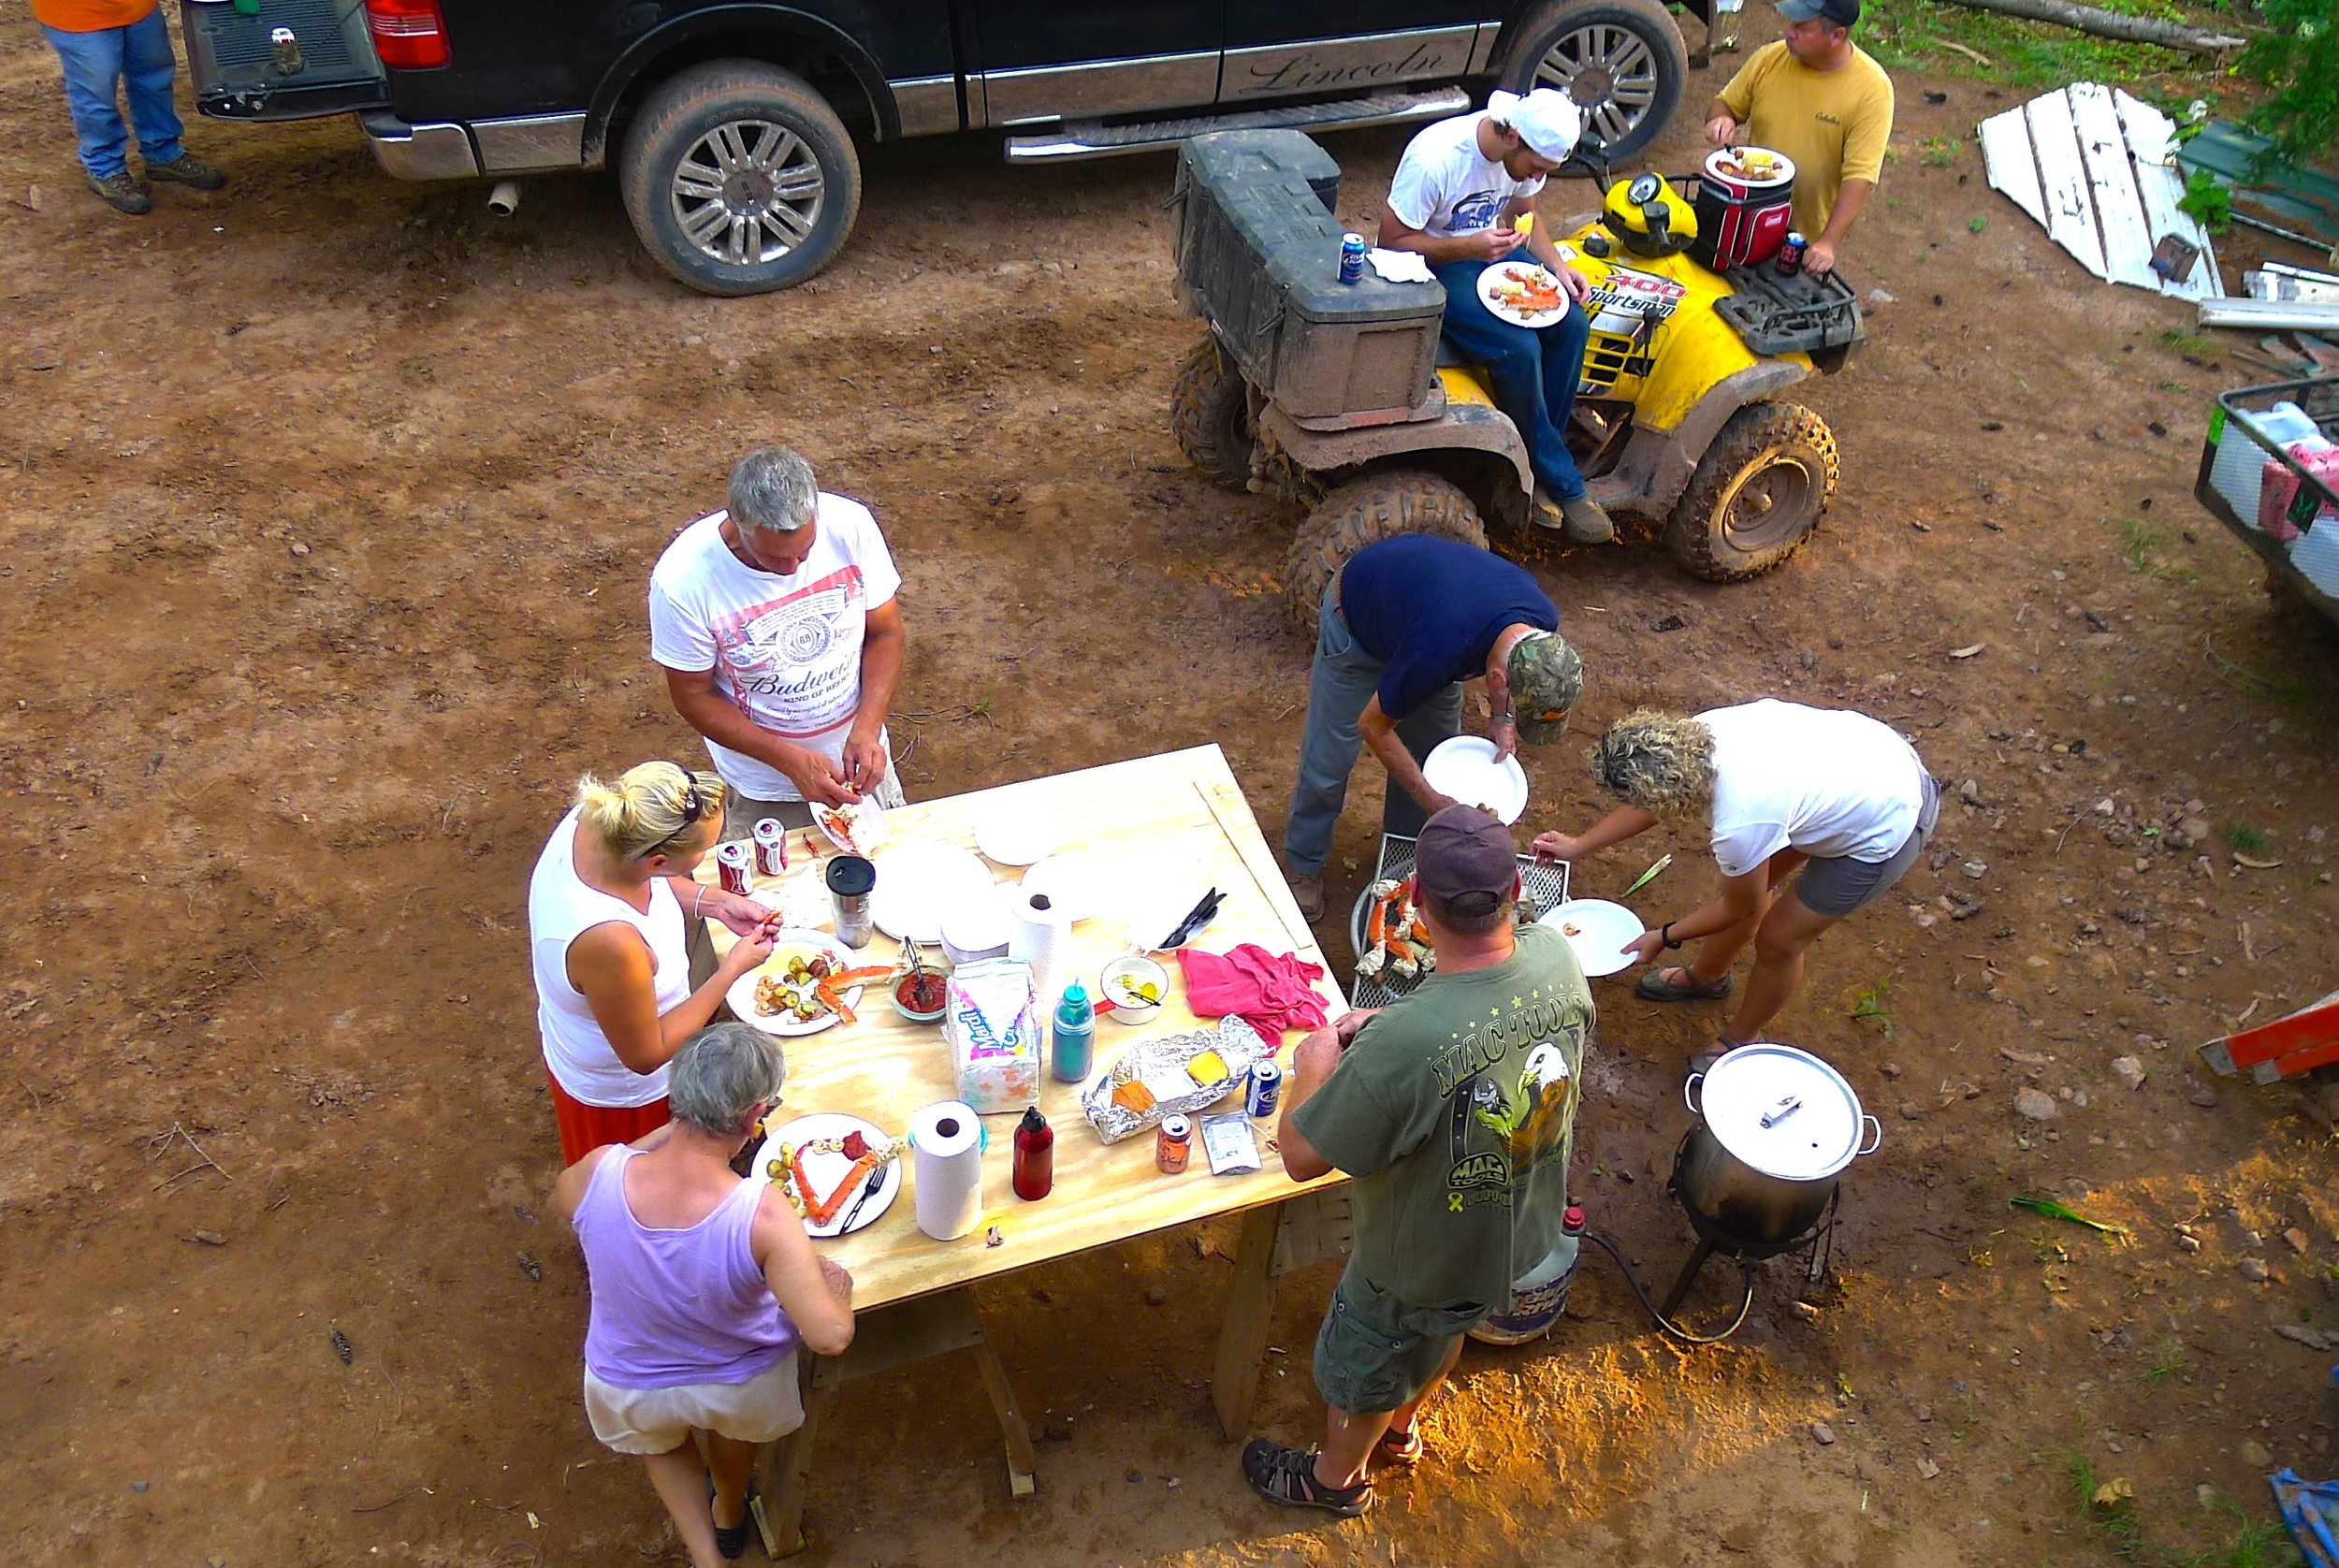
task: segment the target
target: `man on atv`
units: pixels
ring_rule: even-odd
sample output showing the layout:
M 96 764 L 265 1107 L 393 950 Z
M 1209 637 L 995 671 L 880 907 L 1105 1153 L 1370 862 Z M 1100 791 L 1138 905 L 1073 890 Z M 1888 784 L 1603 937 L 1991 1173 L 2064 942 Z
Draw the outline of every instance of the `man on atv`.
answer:
M 1785 153 L 1796 167 L 1792 208 L 1794 228 L 1810 238 L 1803 265 L 1815 275 L 1828 272 L 1880 175 L 1894 115 L 1894 90 L 1887 72 L 1848 39 L 1861 14 L 1860 0 L 1778 0 L 1778 10 L 1789 24 L 1783 38 L 1756 51 L 1713 102 L 1706 133 L 1717 148 L 1737 139 Z
M 1539 88 L 1524 96 L 1496 90 L 1485 111 L 1436 123 L 1416 136 L 1400 160 L 1379 225 L 1379 246 L 1421 254 L 1446 291 L 1444 334 L 1460 355 L 1486 369 L 1497 405 L 1514 421 L 1531 454 L 1538 520 L 1576 543 L 1602 544 L 1614 537 L 1613 524 L 1603 509 L 1585 495 L 1585 481 L 1562 439 L 1575 399 L 1590 327 L 1582 304 L 1590 289 L 1589 280 L 1562 258 L 1547 234 L 1517 225 L 1549 175 L 1572 154 L 1582 130 L 1582 113 L 1566 94 Z M 1558 279 L 1572 301 L 1563 319 L 1537 330 L 1500 320 L 1478 295 L 1479 274 L 1522 249 Z

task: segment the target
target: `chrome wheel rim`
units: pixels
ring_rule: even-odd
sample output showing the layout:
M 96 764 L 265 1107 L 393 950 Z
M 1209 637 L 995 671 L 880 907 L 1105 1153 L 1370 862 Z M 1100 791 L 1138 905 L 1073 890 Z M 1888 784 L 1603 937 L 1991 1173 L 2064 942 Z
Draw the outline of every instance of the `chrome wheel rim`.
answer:
M 748 119 L 719 123 L 697 139 L 679 161 L 669 188 L 674 215 L 686 239 L 704 257 L 731 267 L 750 267 L 774 262 L 806 242 L 817 225 L 824 200 L 825 177 L 812 150 L 797 134 L 773 122 Z
M 1725 537 L 1735 550 L 1751 553 L 1769 548 L 1800 532 L 1814 492 L 1812 476 L 1800 462 L 1773 457 L 1751 466 L 1718 503 Z
M 1579 27 L 1558 39 L 1538 64 L 1531 87 L 1547 87 L 1565 92 L 1584 113 L 1587 132 L 1611 149 L 1625 140 L 1649 114 L 1658 91 L 1657 58 L 1650 45 L 1630 28 L 1599 22 Z

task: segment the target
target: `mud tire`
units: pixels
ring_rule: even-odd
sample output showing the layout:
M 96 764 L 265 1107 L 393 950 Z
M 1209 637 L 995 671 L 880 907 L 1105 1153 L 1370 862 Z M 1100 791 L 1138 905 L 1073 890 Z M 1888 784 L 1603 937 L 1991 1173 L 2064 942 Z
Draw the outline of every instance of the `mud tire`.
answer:
M 1669 513 L 1663 532 L 1664 545 L 1675 560 L 1696 577 L 1720 584 L 1746 580 L 1776 568 L 1802 544 L 1833 500 L 1839 479 L 1839 458 L 1831 430 L 1818 414 L 1794 403 L 1762 402 L 1740 408 L 1729 418 L 1699 461 L 1690 484 Z
M 1316 638 L 1322 598 L 1332 577 L 1347 560 L 1373 543 L 1402 534 L 1427 534 L 1486 548 L 1489 542 L 1480 514 L 1462 490 L 1445 479 L 1416 470 L 1368 474 L 1334 488 L 1305 518 L 1287 551 L 1281 578 L 1287 604 L 1311 646 Z
M 1182 360 L 1174 375 L 1170 421 L 1179 447 L 1192 464 L 1218 485 L 1239 490 L 1247 489 L 1252 474 L 1252 456 L 1255 441 L 1249 414 L 1247 383 L 1213 337 L 1206 336 Z

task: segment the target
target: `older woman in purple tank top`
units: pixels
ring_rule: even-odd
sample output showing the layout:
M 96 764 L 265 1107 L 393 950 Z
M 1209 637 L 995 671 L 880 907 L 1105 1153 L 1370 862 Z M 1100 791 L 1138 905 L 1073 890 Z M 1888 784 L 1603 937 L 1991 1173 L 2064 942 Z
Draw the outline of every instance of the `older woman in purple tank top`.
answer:
M 745 1551 L 750 1483 L 757 1449 L 801 1426 L 796 1346 L 840 1355 L 853 1336 L 850 1274 L 817 1253 L 786 1196 L 759 1175 L 743 1181 L 729 1169 L 760 1117 L 777 1103 L 786 1069 L 777 1041 L 743 1024 L 703 1028 L 683 1044 L 667 1068 L 671 1122 L 632 1143 L 597 1147 L 560 1174 L 554 1203 L 577 1232 L 588 1270 L 592 1303 L 585 1348 L 585 1402 L 597 1438 L 618 1453 L 641 1454 L 697 1568 L 716 1568 Z

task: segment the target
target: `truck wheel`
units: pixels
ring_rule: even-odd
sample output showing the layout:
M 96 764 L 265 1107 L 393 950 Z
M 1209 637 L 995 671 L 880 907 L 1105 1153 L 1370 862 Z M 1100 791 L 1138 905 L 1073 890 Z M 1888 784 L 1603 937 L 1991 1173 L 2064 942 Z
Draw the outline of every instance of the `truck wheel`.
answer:
M 743 296 L 792 286 L 819 273 L 841 249 L 857 214 L 863 182 L 856 152 L 843 123 L 825 101 L 795 75 L 767 64 L 734 59 L 694 65 L 662 83 L 644 101 L 627 135 L 618 174 L 627 212 L 644 246 L 657 263 L 688 287 L 713 296 Z
M 1698 463 L 1691 482 L 1668 515 L 1663 540 L 1672 557 L 1694 575 L 1714 582 L 1736 582 L 1773 569 L 1795 551 L 1832 501 L 1839 477 L 1839 460 L 1832 432 L 1819 414 L 1793 403 L 1762 402 L 1742 407 L 1731 415 Z
M 1427 534 L 1486 548 L 1488 539 L 1477 509 L 1461 490 L 1445 479 L 1416 471 L 1399 471 L 1364 475 L 1332 489 L 1301 524 L 1286 554 L 1282 577 L 1287 606 L 1312 645 L 1316 636 L 1322 598 L 1333 575 L 1355 555 L 1374 543 L 1402 534 Z
M 1584 112 L 1586 136 L 1599 140 L 1612 163 L 1636 153 L 1659 137 L 1680 103 L 1688 66 L 1687 50 L 1678 26 L 1659 0 L 1556 0 L 1528 12 L 1504 29 L 1500 86 L 1522 94 L 1539 86 L 1566 92 Z
M 1207 336 L 1180 363 L 1173 381 L 1170 419 L 1174 438 L 1191 463 L 1217 483 L 1237 489 L 1248 488 L 1254 437 L 1250 427 L 1247 384 L 1213 338 Z

